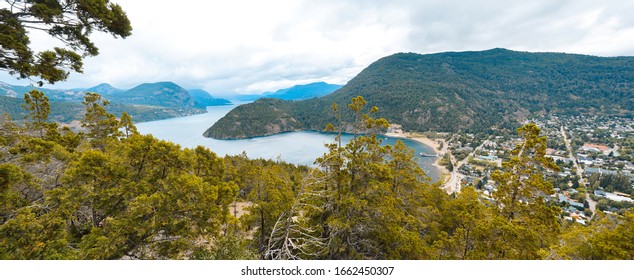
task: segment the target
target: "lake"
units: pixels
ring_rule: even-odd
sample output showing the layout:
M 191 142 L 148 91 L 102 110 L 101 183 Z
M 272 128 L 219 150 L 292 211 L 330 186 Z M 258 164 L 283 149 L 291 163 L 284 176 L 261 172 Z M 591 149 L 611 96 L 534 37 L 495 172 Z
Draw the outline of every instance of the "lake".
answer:
M 149 122 L 137 123 L 136 126 L 141 134 L 150 134 L 159 139 L 174 142 L 185 148 L 194 148 L 200 145 L 208 148 L 220 156 L 229 155 L 235 155 L 245 152 L 249 158 L 280 159 L 286 162 L 305 165 L 313 165 L 315 159 L 323 155 L 326 151 L 325 144 L 334 142 L 335 135 L 311 131 L 293 132 L 284 133 L 270 136 L 253 138 L 241 140 L 220 140 L 202 137 L 204 131 L 238 105 L 230 105 L 228 106 L 213 106 L 207 108 L 208 113 L 196 115 Z M 407 139 L 397 138 L 385 138 L 383 143 L 393 145 L 397 140 L 401 140 L 408 146 L 414 149 L 416 154 L 423 153 L 433 154 L 432 148 L 418 142 Z M 416 155 L 416 159 L 428 175 L 435 181 L 439 180 L 440 172 L 432 165 L 436 158 L 424 158 Z M 342 144 L 348 143 L 353 136 L 343 135 Z

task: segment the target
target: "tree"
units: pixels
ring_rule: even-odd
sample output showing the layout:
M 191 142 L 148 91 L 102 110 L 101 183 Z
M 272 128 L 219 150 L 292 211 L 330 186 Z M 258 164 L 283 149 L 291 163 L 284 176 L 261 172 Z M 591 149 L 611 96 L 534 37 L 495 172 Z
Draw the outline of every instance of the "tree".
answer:
M 366 135 L 355 135 L 349 143 L 344 146 L 339 142 L 327 145 L 328 152 L 316 161 L 319 166 L 318 170 L 302 183 L 301 190 L 289 212 L 281 217 L 274 228 L 282 234 L 274 232 L 270 236 L 275 239 L 268 248 L 273 258 L 300 258 L 304 257 L 334 259 L 419 259 L 427 256 L 423 238 L 426 225 L 427 203 L 435 196 L 434 191 L 441 193 L 440 189 L 428 186 L 428 178 L 413 159 L 413 152 L 400 141 L 395 146 L 381 145 L 381 138 L 372 132 L 387 128 L 387 121 L 383 119 L 374 119 L 369 116 L 379 110 L 375 107 L 368 113 L 364 113 L 365 100 L 360 96 L 353 99 L 348 106 L 357 122 L 349 124 L 342 124 L 338 127 L 352 127 L 356 133 L 371 132 Z M 338 115 L 337 107 L 333 106 L 337 119 Z M 328 125 L 329 130 L 335 129 L 335 125 Z M 341 139 L 341 132 L 336 139 Z
M 50 111 L 49 99 L 43 92 L 36 90 L 32 90 L 24 95 L 24 99 L 25 103 L 21 106 L 29 112 L 28 116 L 31 120 L 31 124 L 35 129 L 39 130 L 40 137 L 44 137 L 44 132 Z
M 96 146 L 103 149 L 105 139 L 113 137 L 120 136 L 119 127 L 119 122 L 113 114 L 107 112 L 105 108 L 109 103 L 109 101 L 102 98 L 99 94 L 95 93 L 87 92 L 84 97 L 84 101 L 82 102 L 85 106 L 85 115 L 82 121 L 82 126 L 88 129 L 87 135 L 93 142 Z
M 107 0 L 31 0 L 22 1 L 5 0 L 0 11 L 0 68 L 20 78 L 38 77 L 50 83 L 66 80 L 69 74 L 70 70 L 81 73 L 83 64 L 82 57 L 98 55 L 99 51 L 89 37 L 94 31 L 105 32 L 123 38 L 131 35 L 131 28 L 129 19 L 119 5 L 111 3 Z M 58 47 L 36 53 L 30 48 L 29 30 L 42 31 L 62 42 L 67 48 Z M 44 83 L 40 81 L 40 86 Z
M 456 198 L 450 200 L 444 205 L 442 219 L 443 230 L 433 244 L 435 258 L 440 259 L 486 259 L 490 258 L 486 245 L 490 239 L 490 228 L 485 226 L 491 215 L 483 203 L 478 200 L 478 194 L 475 189 L 471 187 L 467 187 L 462 189 Z
M 0 225 L 4 224 L 6 221 L 15 216 L 16 210 L 27 205 L 31 202 L 29 198 L 29 193 L 33 193 L 34 186 L 32 183 L 32 176 L 21 168 L 15 165 L 6 163 L 2 163 L 0 166 Z
M 634 213 L 631 209 L 620 215 L 609 215 L 599 211 L 596 212 L 596 217 L 589 226 L 582 226 L 575 223 L 568 226 L 565 231 L 558 245 L 553 247 L 553 254 L 552 258 L 577 260 L 581 259 L 604 260 L 631 260 L 634 256 Z
M 519 135 L 523 138 L 523 142 L 511 151 L 511 157 L 509 161 L 503 163 L 504 172 L 497 171 L 492 174 L 492 178 L 501 184 L 494 196 L 503 210 L 504 215 L 510 220 L 515 218 L 526 204 L 525 202 L 533 202 L 539 199 L 539 194 L 546 194 L 548 195 L 553 193 L 552 185 L 543 179 L 540 168 L 545 168 L 558 171 L 559 169 L 553 161 L 549 158 L 545 157 L 546 143 L 547 138 L 544 136 L 539 136 L 540 130 L 533 122 L 518 129 Z
M 31 207 L 24 207 L 19 209 L 15 217 L 4 224 L 0 226 L 0 259 L 20 259 L 24 260 L 43 259 L 73 259 L 67 233 L 63 230 L 65 226 L 65 221 L 53 216 L 46 214 L 38 217 L 34 212 L 39 212 Z
M 511 157 L 509 161 L 502 163 L 503 171 L 496 170 L 491 176 L 493 180 L 499 183 L 498 190 L 493 193 L 500 214 L 509 222 L 499 229 L 505 232 L 504 236 L 511 237 L 508 242 L 522 248 L 521 252 L 513 248 L 507 253 L 501 255 L 505 258 L 531 259 L 543 257 L 546 248 L 557 240 L 559 232 L 559 226 L 556 215 L 561 211 L 556 207 L 546 203 L 543 198 L 554 193 L 552 184 L 544 179 L 543 170 L 547 169 L 554 170 L 559 170 L 555 163 L 549 158 L 545 157 L 547 138 L 540 135 L 540 129 L 532 122 L 517 129 L 518 133 L 523 139 L 522 143 L 518 144 L 515 149 L 511 151 Z
M 119 125 L 122 129 L 123 127 L 123 132 L 126 138 L 128 138 L 132 135 L 136 134 L 140 134 L 139 133 L 136 127 L 133 123 L 131 116 L 126 112 L 123 112 L 120 119 Z
M 283 170 L 277 166 L 269 167 L 254 166 L 247 176 L 247 184 L 252 185 L 248 198 L 254 204 L 248 208 L 249 213 L 244 216 L 244 222 L 248 227 L 255 226 L 257 238 L 253 241 L 257 246 L 259 253 L 264 257 L 264 252 L 269 241 L 269 237 L 276 222 L 281 214 L 291 208 L 293 201 L 293 194 L 288 174 Z

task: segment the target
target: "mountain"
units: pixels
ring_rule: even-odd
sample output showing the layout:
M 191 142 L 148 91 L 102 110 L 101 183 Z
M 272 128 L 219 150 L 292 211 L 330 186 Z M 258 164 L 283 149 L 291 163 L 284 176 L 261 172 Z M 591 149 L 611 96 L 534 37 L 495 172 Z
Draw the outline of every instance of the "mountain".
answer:
M 93 87 L 85 89 L 81 88 L 73 89 L 57 89 L 39 88 L 31 86 L 15 86 L 0 82 L 0 95 L 12 97 L 21 97 L 26 93 L 34 89 L 44 92 L 48 96 L 51 101 L 74 102 L 82 102 L 85 92 L 95 92 L 114 103 L 143 105 L 169 107 L 194 107 L 193 100 L 187 91 L 181 87 L 171 82 L 150 83 L 142 84 L 134 88 L 127 91 L 116 88 L 107 83 L 103 83 Z
M 285 100 L 301 100 L 319 97 L 327 95 L 337 90 L 343 86 L 339 85 L 329 84 L 324 82 L 319 82 L 303 85 L 297 85 L 286 89 L 282 89 L 272 93 L 266 93 L 264 97 L 269 98 L 275 98 Z
M 116 88 L 107 83 L 103 83 L 85 90 L 83 91 L 88 92 L 92 92 L 97 93 L 105 97 L 120 94 L 124 92 L 124 90 Z
M 21 107 L 23 95 L 34 89 L 44 92 L 50 99 L 51 110 L 50 121 L 65 122 L 82 119 L 84 107 L 81 103 L 85 92 L 95 92 L 102 95 L 112 103 L 107 107 L 108 111 L 118 116 L 125 111 L 129 113 L 135 122 L 148 121 L 204 113 L 202 109 L 194 107 L 194 101 L 187 91 L 174 83 L 168 82 L 149 84 L 143 84 L 127 91 L 115 88 L 105 83 L 86 89 L 59 90 L 26 86 L 16 86 L 0 82 L 0 114 L 8 113 L 16 120 L 21 120 L 26 113 Z
M 170 108 L 141 105 L 111 103 L 106 107 L 107 111 L 118 117 L 121 116 L 122 112 L 127 112 L 132 118 L 134 122 L 143 122 L 184 116 L 188 115 L 204 113 L 203 110 L 196 108 Z M 50 101 L 51 112 L 49 116 L 49 121 L 65 123 L 69 123 L 76 120 L 81 120 L 84 115 L 84 105 L 80 103 L 76 102 Z M 23 98 L 16 98 L 4 96 L 0 96 L 0 117 L 7 112 L 13 120 L 22 121 L 28 112 L 21 107 L 24 102 Z
M 166 107 L 194 107 L 194 100 L 185 89 L 172 82 L 160 82 L 156 83 L 144 83 L 124 92 L 113 96 L 112 101 L 120 103 L 146 105 Z
M 187 91 L 194 100 L 195 107 L 201 107 L 203 108 L 207 106 L 232 105 L 231 101 L 225 99 L 219 98 L 215 98 L 205 91 L 201 89 L 191 89 Z
M 370 106 L 377 106 L 380 110 L 377 116 L 387 118 L 389 122 L 402 125 L 406 131 L 480 131 L 500 127 L 511 128 L 530 115 L 551 113 L 570 114 L 600 114 L 627 116 L 634 116 L 634 57 L 600 57 L 574 54 L 517 52 L 504 49 L 493 49 L 488 51 L 450 52 L 432 54 L 399 53 L 378 60 L 365 69 L 343 87 L 332 94 L 319 98 L 300 101 L 261 100 L 235 108 L 206 131 L 204 136 L 222 139 L 261 136 L 287 131 L 306 130 L 322 130 L 328 122 L 336 123 L 330 109 L 331 103 L 337 103 L 341 109 L 355 96 L 364 96 Z M 246 117 L 261 115 L 258 131 L 245 123 Z M 352 117 L 342 111 L 344 122 Z M 265 113 L 272 110 L 275 114 Z
M 34 89 L 44 92 L 48 96 L 50 100 L 55 101 L 80 102 L 83 100 L 84 92 L 83 90 L 72 90 L 52 89 L 29 86 L 21 86 L 11 85 L 0 81 L 0 95 L 3 96 L 23 98 L 24 94 Z
M 253 101 L 262 98 L 275 98 L 285 100 L 302 100 L 314 98 L 324 96 L 332 93 L 342 87 L 341 85 L 330 84 L 323 82 L 318 82 L 302 85 L 296 85 L 292 87 L 278 90 L 274 92 L 266 92 L 262 94 L 256 95 L 246 95 L 238 96 L 237 99 L 241 101 Z

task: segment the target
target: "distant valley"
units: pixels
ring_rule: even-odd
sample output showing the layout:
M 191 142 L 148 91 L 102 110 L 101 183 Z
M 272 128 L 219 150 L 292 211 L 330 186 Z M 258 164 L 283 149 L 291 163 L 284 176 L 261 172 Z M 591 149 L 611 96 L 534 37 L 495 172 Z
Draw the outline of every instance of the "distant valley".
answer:
M 504 49 L 493 49 L 486 51 L 464 52 L 449 52 L 424 55 L 412 53 L 399 53 L 378 60 L 370 65 L 344 86 L 330 95 L 301 101 L 289 101 L 274 99 L 263 99 L 237 107 L 205 132 L 204 136 L 220 139 L 235 139 L 269 135 L 288 131 L 311 130 L 323 130 L 327 123 L 337 123 L 329 107 L 334 103 L 343 108 L 354 97 L 363 95 L 369 104 L 379 108 L 378 116 L 387 118 L 389 122 L 401 124 L 406 131 L 433 131 L 446 132 L 469 131 L 474 132 L 492 129 L 511 129 L 530 116 L 550 113 L 573 114 L 601 114 L 630 117 L 634 114 L 634 57 L 599 57 L 575 54 L 518 52 Z M 353 116 L 343 114 L 342 119 L 349 122 Z

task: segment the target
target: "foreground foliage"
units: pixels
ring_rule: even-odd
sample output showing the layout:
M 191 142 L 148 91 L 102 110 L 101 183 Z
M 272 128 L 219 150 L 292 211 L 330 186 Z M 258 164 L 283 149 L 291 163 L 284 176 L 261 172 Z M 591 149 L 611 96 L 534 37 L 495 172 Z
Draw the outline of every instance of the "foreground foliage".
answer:
M 313 168 L 266 160 L 252 160 L 243 155 L 219 157 L 206 148 L 184 149 L 175 144 L 139 134 L 126 113 L 118 119 L 105 109 L 108 104 L 95 94 L 85 95 L 84 131 L 77 133 L 48 122 L 47 97 L 34 91 L 25 98 L 24 108 L 31 118 L 27 125 L 17 125 L 5 115 L 0 125 L 0 259 L 389 259 L 634 259 L 634 214 L 630 211 L 621 216 L 599 214 L 589 226 L 566 223 L 559 218 L 560 210 L 547 201 L 553 187 L 542 179 L 541 172 L 554 166 L 544 156 L 546 140 L 535 125 L 529 124 L 517 130 L 523 139 L 504 168 L 493 176 L 501 185 L 494 202 L 481 199 L 475 189 L 468 187 L 451 197 L 432 184 L 414 160 L 413 152 L 399 141 L 394 146 L 382 145 L 381 138 L 372 133 L 385 127 L 388 121 L 375 117 L 378 108 L 365 109 L 366 100 L 361 97 L 354 98 L 348 107 L 354 123 L 346 123 L 335 105 L 333 119 L 339 120 L 328 128 L 338 131 L 349 128 L 359 133 L 346 146 L 338 142 L 327 145 L 327 150 Z
M 108 33 L 116 37 L 124 38 L 130 35 L 132 29 L 126 14 L 118 4 L 111 3 L 107 0 L 76 0 L 14 1 L 6 0 L 0 11 L 0 29 L 3 33 L 0 37 L 0 68 L 20 78 L 38 77 L 47 82 L 51 83 L 66 80 L 70 71 L 82 72 L 83 58 L 87 56 L 96 56 L 99 52 L 97 46 L 91 41 L 90 36 L 94 31 Z M 63 43 L 65 47 L 56 47 L 51 50 L 35 52 L 30 47 L 29 30 L 44 32 Z M 44 83 L 40 81 L 40 86 Z

